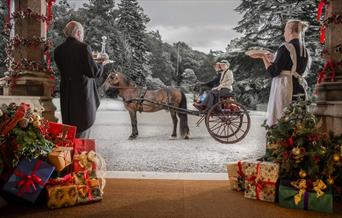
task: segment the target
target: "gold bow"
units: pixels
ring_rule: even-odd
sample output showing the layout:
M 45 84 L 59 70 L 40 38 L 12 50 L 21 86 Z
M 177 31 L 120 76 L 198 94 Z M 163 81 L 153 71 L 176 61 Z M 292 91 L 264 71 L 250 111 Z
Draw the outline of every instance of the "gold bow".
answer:
M 313 189 L 316 193 L 316 197 L 318 198 L 325 194 L 322 190 L 326 189 L 327 187 L 325 183 L 322 180 L 318 179 L 320 180 L 316 180 L 313 184 Z
M 306 181 L 305 179 L 302 179 L 292 182 L 291 183 L 292 186 L 300 190 L 298 192 L 294 197 L 294 201 L 296 205 L 300 205 L 298 204 L 300 203 L 302 198 L 306 191 L 307 186 Z
M 82 154 L 78 154 L 74 156 L 74 160 L 77 160 L 80 166 L 85 169 L 91 171 L 92 169 L 93 163 L 96 163 L 97 161 L 96 153 L 92 150 L 90 151 L 84 151 L 80 153 Z

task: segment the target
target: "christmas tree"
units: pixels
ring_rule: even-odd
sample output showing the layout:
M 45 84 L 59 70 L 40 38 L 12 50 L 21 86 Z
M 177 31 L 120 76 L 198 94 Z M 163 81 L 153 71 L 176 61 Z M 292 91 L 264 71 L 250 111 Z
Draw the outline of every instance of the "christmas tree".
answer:
M 336 181 L 340 184 L 341 178 L 340 174 L 342 164 L 341 151 L 342 136 L 335 136 L 332 132 L 328 133 L 323 131 L 317 127 L 318 119 L 310 112 L 307 109 L 311 102 L 303 101 L 292 103 L 284 112 L 284 115 L 275 126 L 271 127 L 265 126 L 267 133 L 268 149 L 265 158 L 266 160 L 280 163 L 280 177 L 284 179 L 306 179 L 309 185 L 318 180 L 321 180 L 331 185 Z

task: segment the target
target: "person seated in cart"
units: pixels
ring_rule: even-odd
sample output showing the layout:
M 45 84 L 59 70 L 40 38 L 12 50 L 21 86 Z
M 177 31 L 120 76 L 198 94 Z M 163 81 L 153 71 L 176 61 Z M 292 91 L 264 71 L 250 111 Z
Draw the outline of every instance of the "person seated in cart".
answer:
M 217 101 L 218 96 L 223 97 L 228 97 L 233 96 L 233 92 L 232 94 L 233 89 L 232 85 L 234 81 L 234 79 L 233 72 L 229 69 L 230 65 L 228 61 L 226 60 L 222 60 L 222 61 L 213 66 L 219 75 L 220 72 L 219 83 L 210 90 L 207 94 L 204 100 L 200 102 L 196 102 L 195 101 L 194 106 L 200 110 L 208 111 Z

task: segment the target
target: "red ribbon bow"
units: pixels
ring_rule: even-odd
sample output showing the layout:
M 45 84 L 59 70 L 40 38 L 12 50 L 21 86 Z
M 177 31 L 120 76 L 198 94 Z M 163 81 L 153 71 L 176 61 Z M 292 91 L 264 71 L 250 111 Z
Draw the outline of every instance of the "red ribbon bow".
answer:
M 331 73 L 330 74 L 330 78 L 331 82 L 334 82 L 335 80 L 335 76 L 336 72 L 335 71 L 335 67 L 333 62 L 332 59 L 329 59 L 324 66 L 317 79 L 317 84 L 320 84 L 323 80 L 325 77 L 327 69 L 330 69 Z
M 21 177 L 20 181 L 17 182 L 17 186 L 19 190 L 18 195 L 19 195 L 25 192 L 30 192 L 31 188 L 32 187 L 34 191 L 38 191 L 37 190 L 36 184 L 37 185 L 43 186 L 44 184 L 42 180 L 39 176 L 35 175 L 36 171 L 38 170 L 41 165 L 42 161 L 40 160 L 38 160 L 35 165 L 30 175 L 20 172 L 16 171 L 15 174 L 17 177 Z

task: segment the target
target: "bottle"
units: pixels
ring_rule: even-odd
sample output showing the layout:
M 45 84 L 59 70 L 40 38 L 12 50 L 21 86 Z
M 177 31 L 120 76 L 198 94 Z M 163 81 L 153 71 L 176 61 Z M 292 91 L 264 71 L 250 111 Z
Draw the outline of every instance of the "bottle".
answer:
M 101 51 L 98 55 L 98 59 L 108 60 L 109 59 L 109 55 L 106 53 L 105 48 L 107 37 L 105 36 L 100 37 L 102 38 L 102 40 L 101 45 L 102 43 Z

